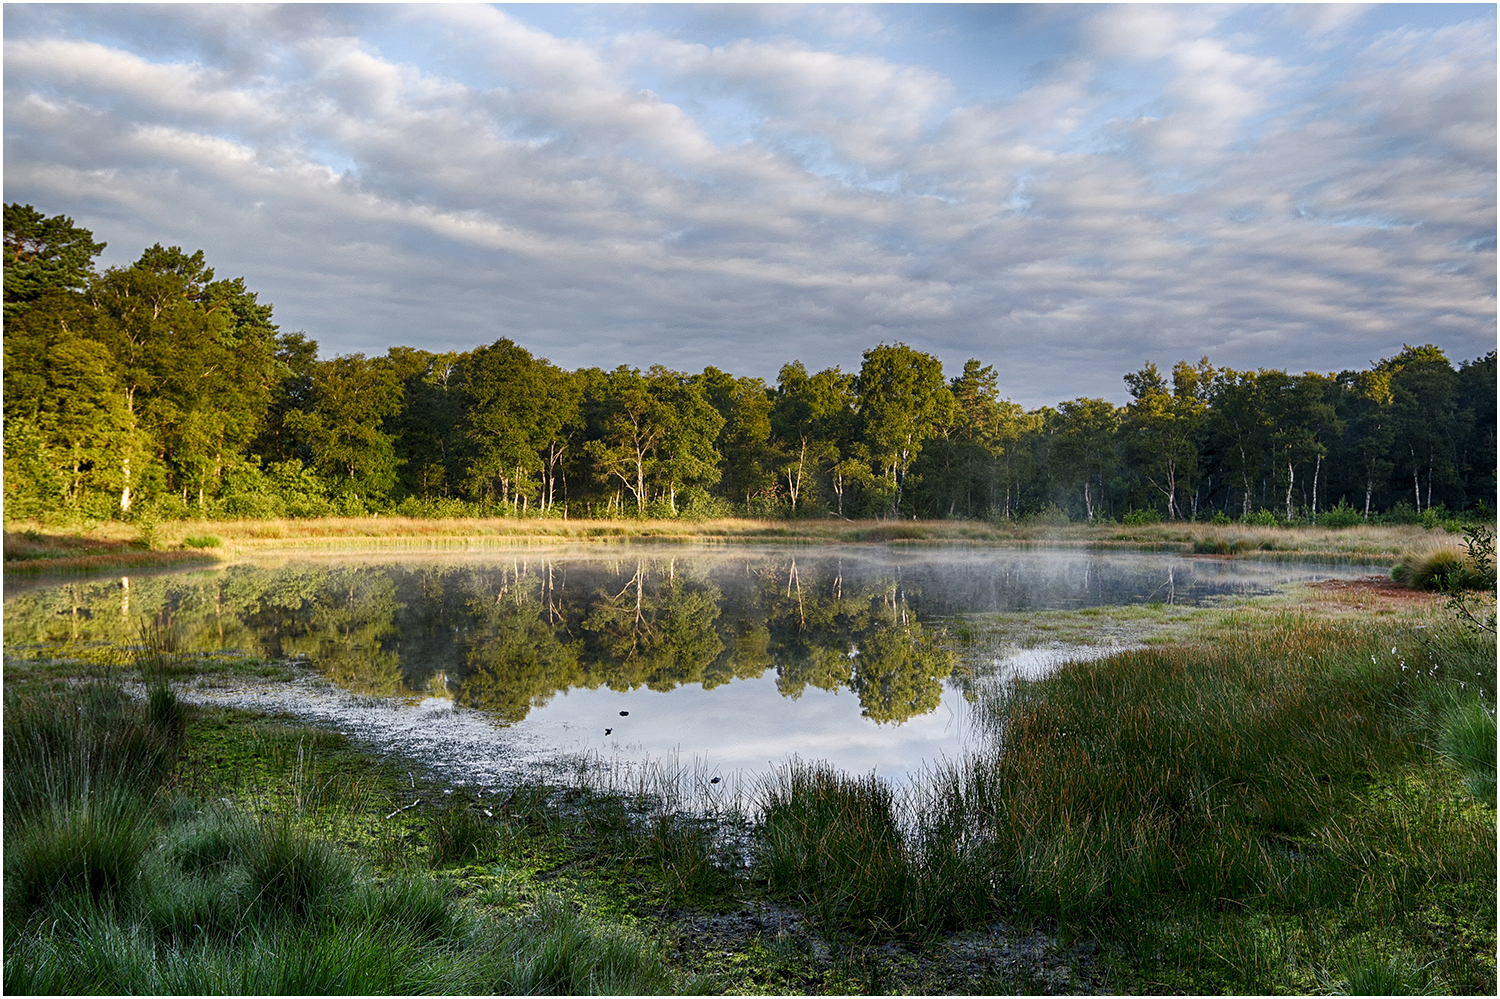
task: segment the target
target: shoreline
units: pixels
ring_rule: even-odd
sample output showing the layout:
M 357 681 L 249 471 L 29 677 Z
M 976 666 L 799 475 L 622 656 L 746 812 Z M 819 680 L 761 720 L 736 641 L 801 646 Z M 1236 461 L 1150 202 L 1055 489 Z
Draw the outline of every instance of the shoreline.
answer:
M 1366 562 L 1373 565 L 1392 565 L 1404 551 L 1458 543 L 1445 531 L 1412 525 L 1373 525 L 1336 529 L 1311 526 L 1267 527 L 1185 522 L 1135 526 L 1097 525 L 992 524 L 973 521 L 778 521 L 743 519 L 711 521 L 572 521 L 496 519 L 482 520 L 432 520 L 369 517 L 292 521 L 185 521 L 155 525 L 147 529 L 116 521 L 75 528 L 60 528 L 20 521 L 5 525 L 5 572 L 27 575 L 99 574 L 121 570 L 221 564 L 248 556 L 338 549 L 376 551 L 446 551 L 549 548 L 562 546 L 641 547 L 768 545 L 824 547 L 1049 548 L 1100 551 L 1149 551 L 1215 558 L 1278 561 Z

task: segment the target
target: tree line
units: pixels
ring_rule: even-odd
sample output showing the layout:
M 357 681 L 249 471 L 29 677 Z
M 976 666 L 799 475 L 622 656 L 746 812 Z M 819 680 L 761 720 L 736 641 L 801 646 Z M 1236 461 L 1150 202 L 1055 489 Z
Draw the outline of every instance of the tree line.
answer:
M 460 353 L 393 347 L 385 355 L 318 358 L 318 345 L 301 332 L 283 332 L 243 278 L 218 279 L 202 253 L 152 245 L 129 267 L 94 267 L 105 245 L 64 216 L 46 216 L 29 205 L 5 205 L 4 469 L 7 517 L 261 517 L 365 514 L 696 517 L 728 515 L 1107 520 L 1298 520 L 1411 519 L 1470 508 L 1496 492 L 1496 352 L 1456 365 L 1437 346 L 1410 346 L 1364 370 L 1293 375 L 1278 369 L 1239 371 L 1181 360 L 1167 373 L 1149 363 L 1125 376 L 1130 403 L 1081 398 L 1030 410 L 1001 397 L 997 368 L 972 359 L 950 378 L 937 358 L 898 342 L 867 349 L 857 372 L 785 363 L 774 384 L 709 367 L 692 374 L 662 367 L 564 370 L 507 339 Z

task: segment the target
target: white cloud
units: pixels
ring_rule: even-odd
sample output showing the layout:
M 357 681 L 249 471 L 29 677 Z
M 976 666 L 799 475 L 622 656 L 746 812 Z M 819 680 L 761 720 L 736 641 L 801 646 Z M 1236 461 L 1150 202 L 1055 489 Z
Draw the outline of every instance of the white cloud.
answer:
M 1084 394 L 1121 397 L 1120 375 L 1144 361 L 1209 354 L 1217 364 L 1325 369 L 1360 365 L 1420 333 L 1465 358 L 1494 343 L 1494 24 L 1360 35 L 1359 19 L 1317 14 L 1318 48 L 1283 43 L 1285 11 L 1265 11 L 1256 31 L 1227 31 L 1225 9 L 1120 6 L 1073 14 L 1081 45 L 1059 51 L 1026 83 L 961 106 L 943 66 L 902 62 L 878 10 L 837 8 L 755 13 L 756 34 L 710 42 L 629 27 L 588 37 L 556 37 L 492 7 L 26 10 L 6 38 L 6 195 L 91 224 L 121 262 L 154 241 L 204 248 L 221 274 L 244 273 L 289 328 L 305 328 L 331 352 L 377 352 L 394 343 L 460 350 L 507 335 L 564 364 L 717 366 L 770 379 L 785 360 L 857 366 L 860 349 L 894 338 L 939 351 L 951 368 L 976 355 L 1011 375 L 1005 389 L 1031 405 Z M 820 31 L 844 40 L 827 46 L 797 33 L 818 18 Z

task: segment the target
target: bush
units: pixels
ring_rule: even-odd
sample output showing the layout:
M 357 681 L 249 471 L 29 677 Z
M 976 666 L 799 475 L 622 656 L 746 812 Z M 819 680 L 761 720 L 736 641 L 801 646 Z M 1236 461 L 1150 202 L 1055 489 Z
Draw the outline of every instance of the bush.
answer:
M 1322 526 L 1334 529 L 1340 529 L 1352 527 L 1364 523 L 1364 519 L 1361 513 L 1348 505 L 1346 500 L 1341 498 L 1339 504 L 1318 516 L 1318 523 Z
M 1228 525 L 1233 521 L 1224 510 L 1217 510 L 1214 514 L 1207 522 L 1215 525 Z
M 1255 510 L 1241 518 L 1240 523 L 1246 525 L 1268 527 L 1277 526 L 1280 522 L 1275 513 L 1270 510 L 1262 508 Z
M 1419 524 L 1421 519 L 1415 508 L 1409 503 L 1402 501 L 1376 516 L 1378 523 L 1406 525 Z
M 1136 526 L 1162 523 L 1162 515 L 1160 511 L 1154 508 L 1149 508 L 1138 510 L 1132 508 L 1126 512 L 1122 518 L 1122 524 L 1130 526 Z
M 710 493 L 701 487 L 687 487 L 679 494 L 678 501 L 680 516 L 684 519 L 696 521 L 719 519 L 731 516 L 733 512 L 732 505 L 727 501 Z
M 192 548 L 199 549 L 219 547 L 222 543 L 219 537 L 212 535 L 190 535 L 183 539 L 183 546 L 187 548 Z
M 481 515 L 475 505 L 467 503 L 460 499 L 452 497 L 425 497 L 407 496 L 392 512 L 398 516 L 425 519 L 457 519 Z
M 1052 526 L 1065 526 L 1071 522 L 1069 514 L 1055 503 L 1050 502 L 1033 513 L 1027 515 L 1022 518 L 1023 522 Z

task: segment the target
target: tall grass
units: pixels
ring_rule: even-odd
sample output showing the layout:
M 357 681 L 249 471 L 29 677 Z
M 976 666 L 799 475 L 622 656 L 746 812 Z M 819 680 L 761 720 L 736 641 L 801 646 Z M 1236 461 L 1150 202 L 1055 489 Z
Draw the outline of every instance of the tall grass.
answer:
M 310 832 L 308 821 L 328 802 L 328 790 L 297 739 L 295 759 L 285 737 L 275 741 L 292 782 L 289 807 L 252 814 L 224 804 L 169 798 L 161 789 L 177 757 L 187 719 L 166 685 L 157 685 L 142 702 L 107 684 L 87 684 L 45 694 L 6 696 L 4 720 L 5 880 L 4 988 L 7 993 L 277 994 L 474 993 L 651 994 L 702 990 L 708 983 L 682 977 L 667 963 L 660 947 L 638 933 L 606 926 L 547 899 L 521 918 L 497 918 L 449 898 L 438 882 L 410 875 L 380 878 L 350 854 Z M 456 807 L 446 817 L 451 833 L 465 811 Z M 448 845 L 454 858 L 474 852 Z
M 1438 589 L 1449 576 L 1461 572 L 1464 566 L 1463 552 L 1454 546 L 1439 547 L 1405 552 L 1392 568 L 1391 576 L 1394 582 L 1413 589 L 1431 590 Z
M 772 775 L 763 800 L 757 870 L 773 890 L 800 898 L 832 926 L 920 935 L 937 927 L 984 924 L 997 914 L 1143 941 L 1147 964 L 1178 947 L 1187 987 L 1306 990 L 1342 932 L 1371 926 L 1442 966 L 1432 971 L 1457 988 L 1494 989 L 1494 970 L 1482 951 L 1434 947 L 1431 925 L 1461 924 L 1494 941 L 1494 645 L 1439 623 L 1414 633 L 1288 614 L 1273 623 L 1227 627 L 1205 646 L 1148 649 L 1067 667 L 1046 680 L 1008 686 L 986 706 L 1000 736 L 996 749 L 939 769 L 902 796 L 878 781 L 797 763 Z M 1454 796 L 1448 761 L 1460 768 L 1481 807 Z

